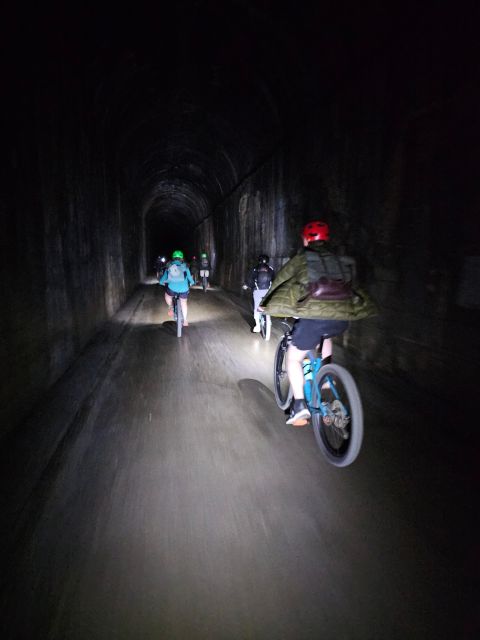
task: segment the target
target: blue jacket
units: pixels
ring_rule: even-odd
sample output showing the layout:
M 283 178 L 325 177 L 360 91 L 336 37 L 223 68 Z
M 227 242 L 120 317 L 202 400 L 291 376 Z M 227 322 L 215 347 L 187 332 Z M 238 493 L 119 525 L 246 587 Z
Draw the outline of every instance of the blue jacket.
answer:
M 194 284 L 194 281 L 192 277 L 189 269 L 183 261 L 178 259 L 176 259 L 169 262 L 166 267 L 164 272 L 159 281 L 160 285 L 166 284 L 170 290 L 176 293 L 183 293 L 189 291 L 189 286 Z M 179 282 L 170 282 L 168 278 L 169 278 L 169 268 L 172 264 L 176 264 L 183 268 L 185 273 L 185 277 L 183 281 Z

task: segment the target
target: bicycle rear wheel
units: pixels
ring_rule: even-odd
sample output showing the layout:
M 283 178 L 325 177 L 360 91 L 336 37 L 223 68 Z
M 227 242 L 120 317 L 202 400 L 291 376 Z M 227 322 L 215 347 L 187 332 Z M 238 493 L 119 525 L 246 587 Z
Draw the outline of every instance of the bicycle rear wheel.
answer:
M 177 299 L 176 302 L 176 331 L 177 337 L 181 337 L 182 333 L 183 320 L 183 316 L 181 304 L 179 299 Z
M 266 331 L 266 318 L 264 314 L 261 314 L 259 319 L 260 327 L 260 332 L 263 339 L 265 339 Z
M 288 346 L 288 341 L 287 336 L 284 336 L 277 345 L 274 362 L 274 392 L 276 402 L 279 408 L 284 410 L 288 408 L 291 403 L 293 395 L 286 369 L 286 354 Z
M 343 367 L 333 364 L 322 366 L 316 376 L 316 384 L 313 385 L 311 405 L 312 409 L 312 422 L 315 436 L 318 446 L 328 461 L 335 466 L 344 467 L 352 464 L 359 454 L 363 439 L 363 409 L 357 386 L 351 374 Z M 320 403 L 327 414 L 323 416 L 320 411 Z
M 202 287 L 204 292 L 206 292 L 208 285 L 208 283 L 207 276 L 203 275 L 205 276 L 202 276 Z
M 260 326 L 262 338 L 267 341 L 270 339 L 271 331 L 271 317 L 266 314 L 262 313 L 260 316 Z

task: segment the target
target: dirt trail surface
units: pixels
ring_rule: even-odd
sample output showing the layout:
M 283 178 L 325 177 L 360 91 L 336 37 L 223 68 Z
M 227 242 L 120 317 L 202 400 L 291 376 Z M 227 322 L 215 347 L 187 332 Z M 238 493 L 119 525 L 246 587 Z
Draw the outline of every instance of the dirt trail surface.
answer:
M 20 433 L 3 444 L 4 568 L 2 575 L 2 638 L 109 639 L 370 639 L 462 637 L 462 576 L 458 568 L 465 559 L 460 543 L 453 543 L 450 518 L 460 526 L 462 490 L 446 448 L 432 444 L 431 425 L 421 425 L 413 407 L 408 416 L 381 387 L 359 369 L 355 374 L 365 401 L 366 433 L 364 447 L 355 465 L 336 470 L 321 457 L 310 428 L 286 427 L 285 417 L 275 404 L 272 388 L 272 362 L 279 331 L 277 324 L 269 344 L 251 332 L 251 316 L 223 292 L 193 290 L 189 305 L 189 324 L 180 340 L 168 318 L 159 286 L 144 285 L 105 331 L 90 346 Z

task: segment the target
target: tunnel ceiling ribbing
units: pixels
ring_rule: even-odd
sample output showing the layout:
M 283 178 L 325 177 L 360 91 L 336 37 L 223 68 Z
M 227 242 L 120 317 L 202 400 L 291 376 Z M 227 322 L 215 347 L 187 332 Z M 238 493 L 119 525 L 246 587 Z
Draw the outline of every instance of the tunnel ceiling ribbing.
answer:
M 259 163 L 275 150 L 283 133 L 283 127 L 299 75 L 298 58 L 292 54 L 287 38 L 278 35 L 271 20 L 252 19 L 244 3 L 231 3 L 229 19 L 220 3 L 212 9 L 209 3 L 188 4 L 189 14 L 172 26 L 168 47 L 164 41 L 159 50 L 146 42 L 152 34 L 143 34 L 142 43 L 135 36 L 111 57 L 107 77 L 101 78 L 97 99 L 108 113 L 107 136 L 125 185 L 134 196 L 143 215 L 161 217 L 165 224 L 194 226 L 211 213 L 214 208 Z
M 72 76 L 77 72 L 95 91 L 94 110 L 99 114 L 108 157 L 112 159 L 121 182 L 141 215 L 160 216 L 167 224 L 194 226 L 212 211 L 243 179 L 276 150 L 287 132 L 306 116 L 323 109 L 333 91 L 349 83 L 359 65 L 359 48 L 366 59 L 388 36 L 384 11 L 381 15 L 383 29 L 372 38 L 361 37 L 369 17 L 362 17 L 363 8 L 346 12 L 335 6 L 322 3 L 294 3 L 287 0 L 233 0 L 227 1 L 179 0 L 171 5 L 147 9 L 141 6 L 117 8 L 115 14 L 97 7 L 93 16 L 85 4 L 74 13 L 70 7 L 61 9 L 52 17 L 39 12 L 39 23 L 56 36 L 46 45 L 46 59 L 58 59 L 58 52 L 70 64 Z
M 236 0 L 226 1 L 180 0 L 169 7 L 122 9 L 92 15 L 85 4 L 76 13 L 64 7 L 50 16 L 39 10 L 37 17 L 31 15 L 24 34 L 44 55 L 38 64 L 38 75 L 45 75 L 51 60 L 61 59 L 73 82 L 77 76 L 95 91 L 95 117 L 99 119 L 108 157 L 114 162 L 122 182 L 140 214 L 161 216 L 167 223 L 196 225 L 279 145 L 286 132 L 325 107 L 333 94 L 337 96 L 350 87 L 344 109 L 351 107 L 352 118 L 356 117 L 355 105 L 369 93 L 375 93 L 375 76 L 355 73 L 373 61 L 378 65 L 380 51 L 386 61 L 388 49 L 398 51 L 397 89 L 392 101 L 414 92 L 422 97 L 416 87 L 409 87 L 408 69 L 419 62 L 409 58 L 409 49 L 402 36 L 394 37 L 396 20 L 399 33 L 411 28 L 407 11 L 395 13 L 388 8 L 369 10 L 362 5 L 344 11 L 340 3 L 293 3 L 286 0 Z M 418 29 L 414 39 L 424 42 L 433 27 L 427 20 Z M 47 42 L 41 35 L 45 31 L 53 35 Z
M 287 133 L 329 104 L 332 95 L 340 93 L 350 85 L 350 95 L 345 101 L 355 118 L 357 101 L 375 88 L 374 73 L 369 88 L 366 73 L 356 78 L 359 68 L 379 63 L 379 52 L 388 50 L 398 14 L 383 8 L 354 7 L 338 4 L 235 0 L 227 2 L 182 1 L 166 9 L 137 16 L 127 31 L 121 29 L 116 33 L 102 86 L 104 104 L 108 105 L 110 136 L 117 162 L 142 214 L 159 216 L 168 224 L 194 226 L 207 216 L 251 171 L 276 150 Z M 364 84 L 355 89 L 357 81 Z

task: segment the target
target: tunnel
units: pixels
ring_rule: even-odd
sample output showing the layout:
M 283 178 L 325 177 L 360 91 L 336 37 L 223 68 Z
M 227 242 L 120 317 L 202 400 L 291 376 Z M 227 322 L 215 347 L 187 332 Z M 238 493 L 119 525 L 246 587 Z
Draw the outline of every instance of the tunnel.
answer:
M 292 2 L 288 0 L 180 0 L 170 4 L 34 3 L 2 8 L 2 162 L 1 183 L 0 446 L 2 465 L 2 637 L 8 639 L 302 639 L 478 638 L 478 543 L 475 539 L 477 423 L 475 399 L 479 357 L 480 263 L 479 184 L 480 146 L 477 3 Z M 254 334 L 251 295 L 241 287 L 260 253 L 266 254 L 277 273 L 302 247 L 301 230 L 312 219 L 328 223 L 334 250 L 355 257 L 358 277 L 377 305 L 376 315 L 354 323 L 334 343 L 334 358 L 354 373 L 364 406 L 365 440 L 353 466 L 339 470 L 322 459 L 310 429 L 289 428 L 273 397 L 272 376 L 275 348 L 284 328 L 274 317 L 270 342 Z M 194 286 L 189 297 L 189 325 L 179 340 L 173 332 L 155 270 L 157 256 L 169 258 L 180 249 L 188 261 L 206 251 L 210 261 L 210 288 L 204 293 Z

